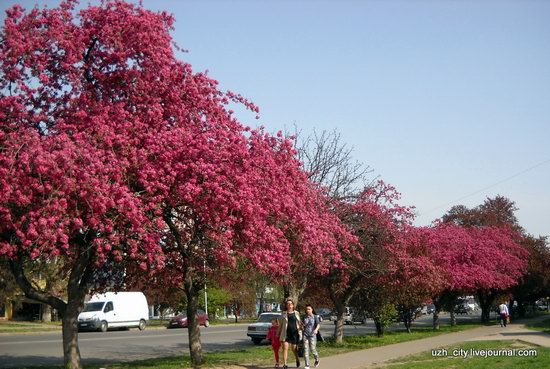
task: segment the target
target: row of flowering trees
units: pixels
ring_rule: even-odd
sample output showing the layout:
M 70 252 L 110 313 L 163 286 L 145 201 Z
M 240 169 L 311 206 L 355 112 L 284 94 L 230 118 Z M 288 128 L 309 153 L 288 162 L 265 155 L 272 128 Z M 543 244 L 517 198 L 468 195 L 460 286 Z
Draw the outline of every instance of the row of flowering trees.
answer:
M 194 365 L 204 362 L 199 329 L 195 319 L 199 292 L 208 273 L 244 265 L 285 285 L 287 292 L 299 295 L 309 286 L 316 286 L 332 299 L 339 316 L 335 337 L 341 341 L 344 308 L 353 297 L 363 294 L 380 322 L 387 305 L 396 303 L 409 329 L 413 309 L 427 299 L 473 289 L 490 299 L 492 291 L 510 287 L 522 273 L 527 255 L 512 228 L 442 224 L 427 229 L 412 226 L 413 209 L 399 205 L 397 190 L 381 181 L 354 192 L 347 184 L 325 186 L 318 172 L 299 161 L 292 141 L 280 134 L 275 136 L 241 125 L 228 106 L 239 103 L 257 114 L 259 108 L 239 95 L 220 91 L 217 82 L 175 57 L 170 33 L 174 20 L 164 12 L 156 13 L 122 1 L 110 1 L 75 12 L 75 1 L 66 0 L 57 8 L 24 11 L 19 5 L 9 9 L 1 33 L 0 52 L 0 257 L 8 262 L 11 273 L 26 296 L 58 309 L 62 317 L 65 367 L 81 368 L 76 321 L 87 293 L 143 283 L 144 279 L 161 287 L 176 286 L 185 291 L 189 321 L 189 350 Z M 66 298 L 31 283 L 30 272 L 43 265 L 54 265 L 66 277 Z
M 314 264 L 320 273 L 343 263 L 336 245 L 349 243 L 350 235 L 327 206 L 323 193 L 309 180 L 295 154 L 292 142 L 280 134 L 276 136 L 241 125 L 228 106 L 239 103 L 257 114 L 259 108 L 239 95 L 218 90 L 217 82 L 175 58 L 171 37 L 172 17 L 164 12 L 154 13 L 139 5 L 111 0 L 76 12 L 76 2 L 68 0 L 56 8 L 34 9 L 26 13 L 19 5 L 8 9 L 0 40 L 0 257 L 7 262 L 17 284 L 28 297 L 55 308 L 61 314 L 65 367 L 81 368 L 77 320 L 87 293 L 137 284 L 146 279 L 160 286 L 181 286 L 186 296 L 191 360 L 195 364 L 203 363 L 203 355 L 196 315 L 198 296 L 206 275 L 213 270 L 230 269 L 243 261 L 259 272 L 281 281 L 298 261 Z M 32 283 L 32 271 L 42 265 L 56 265 L 65 276 L 65 297 Z
M 495 299 L 519 283 L 526 270 L 530 254 L 522 244 L 526 238 L 521 232 L 510 224 L 468 226 L 443 218 L 430 227 L 416 227 L 411 224 L 414 217 L 413 209 L 399 205 L 399 193 L 391 186 L 381 181 L 369 186 L 358 195 L 339 202 L 335 208 L 342 222 L 356 239 L 352 243 L 343 245 L 347 248 L 340 250 L 344 263 L 313 279 L 310 288 L 316 290 L 325 289 L 333 304 L 337 317 L 335 335 L 337 342 L 343 339 L 344 310 L 350 303 L 374 319 L 379 334 L 382 334 L 389 307 L 397 307 L 396 312 L 409 332 L 417 307 L 432 300 L 435 304 L 434 327 L 438 328 L 438 314 L 442 308 L 452 311 L 458 297 L 467 294 L 477 294 L 482 308 L 482 322 L 488 322 L 489 310 Z

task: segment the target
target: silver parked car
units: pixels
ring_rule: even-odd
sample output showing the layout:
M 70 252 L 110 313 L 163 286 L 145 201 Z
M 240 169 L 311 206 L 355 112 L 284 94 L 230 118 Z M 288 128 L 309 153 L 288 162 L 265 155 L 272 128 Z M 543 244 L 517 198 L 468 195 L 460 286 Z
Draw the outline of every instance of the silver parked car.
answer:
M 259 345 L 262 341 L 262 340 L 266 339 L 267 333 L 269 329 L 272 325 L 272 319 L 278 319 L 281 317 L 281 313 L 267 312 L 269 313 L 262 313 L 258 318 L 257 322 L 253 323 L 249 325 L 247 330 L 247 334 L 252 340 L 254 344 Z

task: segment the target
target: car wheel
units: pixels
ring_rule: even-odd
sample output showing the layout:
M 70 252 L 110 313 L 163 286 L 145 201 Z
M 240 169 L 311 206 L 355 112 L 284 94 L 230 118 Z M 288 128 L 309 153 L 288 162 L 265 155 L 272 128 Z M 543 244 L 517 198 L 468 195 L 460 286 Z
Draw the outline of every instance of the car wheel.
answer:
M 209 320 L 206 320 L 204 324 L 205 327 L 209 327 L 210 323 L 209 325 Z
M 260 344 L 262 340 L 261 338 L 252 338 L 253 343 L 256 345 L 260 345 Z
M 139 326 L 138 327 L 140 331 L 143 331 L 146 327 L 146 321 L 142 319 L 141 319 L 139 323 Z
M 108 329 L 108 323 L 106 321 L 102 321 L 100 327 L 100 331 L 102 332 L 106 332 Z

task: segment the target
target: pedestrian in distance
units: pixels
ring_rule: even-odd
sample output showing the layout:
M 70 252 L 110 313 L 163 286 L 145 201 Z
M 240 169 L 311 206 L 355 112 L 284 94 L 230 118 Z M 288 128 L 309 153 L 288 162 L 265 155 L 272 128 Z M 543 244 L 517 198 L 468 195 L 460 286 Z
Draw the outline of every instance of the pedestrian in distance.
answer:
M 281 345 L 281 342 L 277 333 L 279 327 L 279 323 L 278 319 L 272 319 L 272 325 L 268 331 L 267 336 L 266 338 L 271 341 L 272 349 L 274 353 L 275 361 L 275 369 L 279 368 L 279 353 Z
M 295 310 L 294 302 L 290 299 L 286 299 L 285 308 L 286 311 L 280 319 L 278 334 L 280 340 L 283 346 L 283 369 L 288 369 L 287 363 L 289 347 L 296 358 L 296 367 L 300 368 L 300 362 L 297 349 L 297 346 L 302 339 L 301 320 L 299 312 Z
M 501 327 L 506 327 L 508 322 L 509 312 L 508 308 L 505 302 L 503 302 L 499 305 L 500 323 Z
M 303 331 L 304 351 L 304 355 L 305 365 L 304 369 L 310 369 L 310 353 L 312 354 L 315 360 L 314 363 L 314 367 L 318 367 L 319 363 L 319 355 L 316 348 L 317 342 L 317 334 L 320 328 L 320 323 L 319 316 L 315 312 L 311 304 L 307 304 L 305 307 L 305 314 L 302 319 Z

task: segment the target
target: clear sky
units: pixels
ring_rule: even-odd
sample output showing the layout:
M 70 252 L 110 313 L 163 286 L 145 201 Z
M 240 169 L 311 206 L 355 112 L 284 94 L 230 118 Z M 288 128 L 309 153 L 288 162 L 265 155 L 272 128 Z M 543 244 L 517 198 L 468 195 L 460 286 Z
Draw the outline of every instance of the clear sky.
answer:
M 239 112 L 240 119 L 247 125 L 264 125 L 270 131 L 290 129 L 294 123 L 305 132 L 337 129 L 345 142 L 354 147 L 354 157 L 374 169 L 373 173 L 396 187 L 402 194 L 402 203 L 418 207 L 417 225 L 427 225 L 457 203 L 472 207 L 497 194 L 513 199 L 519 209 L 517 215 L 522 226 L 533 235 L 550 235 L 550 1 L 482 1 L 409 0 L 405 1 L 312 1 L 251 0 L 245 1 L 192 1 L 144 0 L 145 8 L 170 10 L 176 18 L 174 40 L 190 52 L 179 56 L 191 63 L 196 71 L 209 70 L 210 76 L 220 81 L 221 87 L 244 95 L 260 106 L 261 119 L 257 121 L 254 114 Z M 54 5 L 59 1 L 25 1 L 1 0 L 2 8 L 18 2 L 30 9 L 34 3 Z

